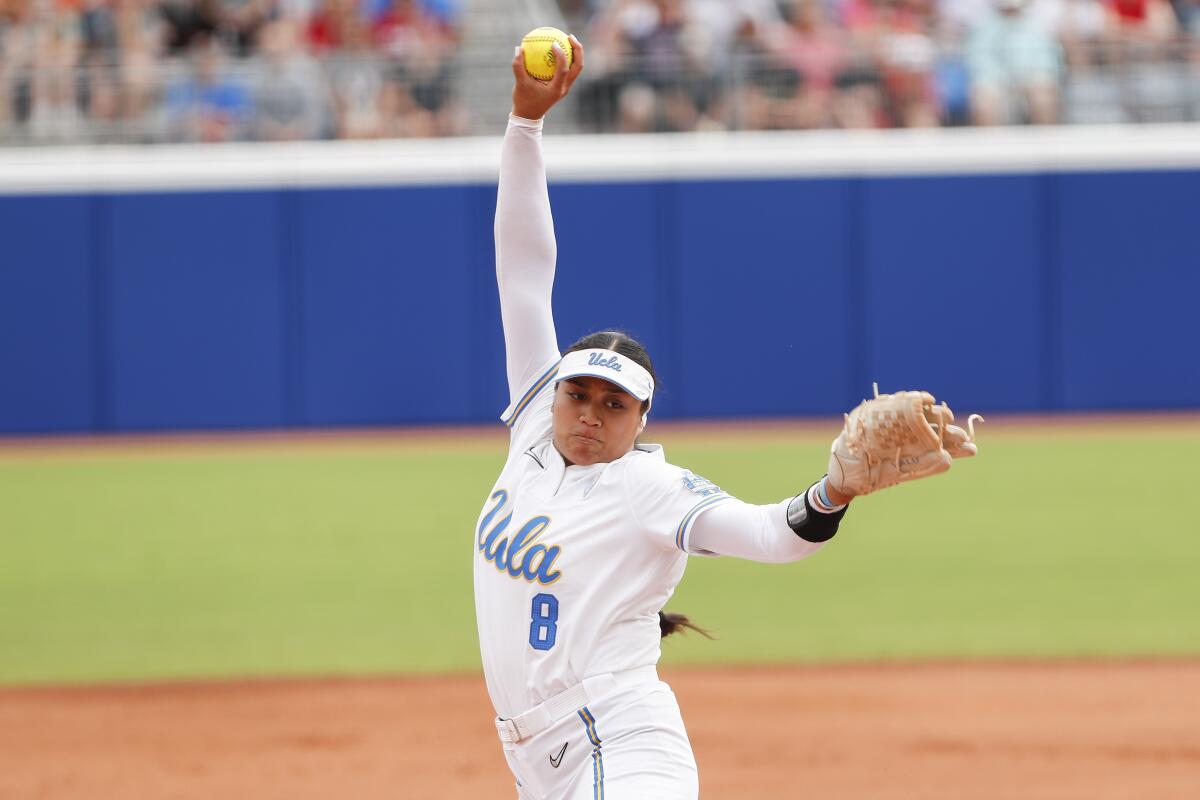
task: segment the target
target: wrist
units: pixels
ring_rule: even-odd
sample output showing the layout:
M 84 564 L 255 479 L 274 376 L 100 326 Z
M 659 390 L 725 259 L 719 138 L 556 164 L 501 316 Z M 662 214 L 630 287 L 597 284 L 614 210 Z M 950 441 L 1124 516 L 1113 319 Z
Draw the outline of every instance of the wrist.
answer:
M 820 496 L 818 489 L 820 481 L 810 487 L 786 504 L 786 522 L 795 534 L 803 540 L 816 544 L 826 542 L 834 536 L 847 509 L 845 505 L 830 508 Z
M 828 502 L 832 506 L 842 506 L 847 504 L 853 499 L 854 495 L 845 494 L 839 491 L 832 486 L 826 476 L 819 484 L 823 490 L 822 499 Z
M 519 112 L 515 108 L 510 111 L 509 120 L 512 123 L 522 127 L 540 130 L 543 124 L 543 117 L 539 116 L 535 117 L 527 116 Z
M 829 485 L 828 476 L 826 476 L 811 486 L 806 494 L 813 509 L 819 513 L 828 514 L 843 510 L 851 498 L 838 491 Z

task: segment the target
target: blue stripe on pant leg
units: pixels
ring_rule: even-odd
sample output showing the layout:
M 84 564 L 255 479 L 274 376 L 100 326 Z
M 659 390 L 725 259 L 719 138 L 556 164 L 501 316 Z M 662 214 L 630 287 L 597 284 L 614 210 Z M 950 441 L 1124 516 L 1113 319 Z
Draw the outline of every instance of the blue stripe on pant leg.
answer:
M 586 706 L 577 712 L 584 724 L 589 740 L 594 745 L 593 754 L 594 800 L 604 800 L 604 772 L 601 748 L 601 741 L 595 728 L 595 718 Z

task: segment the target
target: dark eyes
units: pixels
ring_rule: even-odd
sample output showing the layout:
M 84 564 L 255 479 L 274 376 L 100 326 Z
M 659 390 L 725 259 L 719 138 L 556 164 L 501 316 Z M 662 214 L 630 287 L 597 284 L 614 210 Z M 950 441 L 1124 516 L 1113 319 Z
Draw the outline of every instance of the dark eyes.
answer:
M 572 391 L 567 391 L 566 394 L 570 399 L 576 402 L 581 402 L 585 400 L 584 393 Z M 606 405 L 613 410 L 624 408 L 624 404 L 619 400 L 613 399 L 606 402 Z

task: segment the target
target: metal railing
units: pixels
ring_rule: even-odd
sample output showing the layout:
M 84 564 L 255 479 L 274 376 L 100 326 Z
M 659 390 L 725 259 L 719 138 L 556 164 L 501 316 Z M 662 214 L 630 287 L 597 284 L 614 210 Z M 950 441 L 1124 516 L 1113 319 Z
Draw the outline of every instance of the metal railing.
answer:
M 986 78 L 970 53 L 947 47 L 909 61 L 849 53 L 839 64 L 817 68 L 754 52 L 730 54 L 718 71 L 685 58 L 589 58 L 589 67 L 554 122 L 565 129 L 590 132 L 645 132 L 715 129 L 737 130 L 1045 123 L 1077 124 L 1200 121 L 1200 43 L 1186 40 L 1149 47 L 1116 41 L 1067 48 L 1056 69 L 1040 74 L 993 68 Z M 169 60 L 140 63 L 92 63 L 65 68 L 0 66 L 0 145 L 421 137 L 495 133 L 502 120 L 492 119 L 496 106 L 494 71 L 507 72 L 507 61 L 471 61 L 460 57 L 428 63 L 399 63 L 371 56 L 316 59 L 300 54 L 283 60 Z

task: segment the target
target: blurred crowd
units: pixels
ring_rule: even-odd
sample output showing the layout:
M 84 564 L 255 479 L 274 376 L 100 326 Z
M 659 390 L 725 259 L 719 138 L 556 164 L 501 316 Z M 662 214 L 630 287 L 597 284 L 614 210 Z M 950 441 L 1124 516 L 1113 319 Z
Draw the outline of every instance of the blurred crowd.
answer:
M 585 129 L 628 131 L 719 129 L 865 128 L 1003 124 L 1098 123 L 1200 120 L 1200 0 L 738 0 L 559 0 L 562 9 L 587 46 L 587 69 L 581 83 L 580 121 Z
M 291 140 L 451 135 L 463 130 L 463 114 L 455 103 L 453 54 L 460 27 L 460 0 L 0 0 L 0 130 L 8 141 L 61 142 L 84 141 L 190 141 Z
M 1103 123 L 1200 120 L 1200 0 L 557 0 L 567 24 L 586 43 L 588 68 L 573 94 L 577 126 L 586 131 L 674 131 L 706 129 L 864 128 L 1002 124 Z M 471 132 L 464 96 L 495 84 L 462 68 L 465 14 L 509 16 L 519 10 L 496 0 L 86 0 L 0 0 L 0 143 L 290 140 L 443 136 Z

